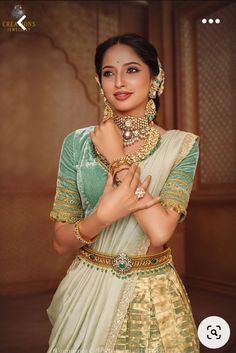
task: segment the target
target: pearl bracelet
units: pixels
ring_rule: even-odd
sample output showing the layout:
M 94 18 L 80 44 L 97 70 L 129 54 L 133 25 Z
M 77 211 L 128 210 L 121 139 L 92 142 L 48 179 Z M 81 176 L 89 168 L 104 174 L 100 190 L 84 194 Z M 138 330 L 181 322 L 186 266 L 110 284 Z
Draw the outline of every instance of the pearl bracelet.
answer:
M 97 238 L 97 236 L 95 236 L 92 240 L 88 240 L 83 237 L 79 229 L 79 223 L 83 220 L 81 219 L 77 221 L 76 221 L 73 226 L 74 234 L 75 238 L 85 244 L 90 244 L 95 242 Z

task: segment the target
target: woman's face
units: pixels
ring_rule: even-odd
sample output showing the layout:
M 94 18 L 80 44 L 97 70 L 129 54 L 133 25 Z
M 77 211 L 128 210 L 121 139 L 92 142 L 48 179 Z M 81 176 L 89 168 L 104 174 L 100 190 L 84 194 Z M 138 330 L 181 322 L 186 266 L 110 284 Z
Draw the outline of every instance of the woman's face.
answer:
M 148 67 L 135 52 L 132 48 L 127 45 L 121 44 L 116 44 L 108 49 L 105 54 L 103 59 L 102 66 L 101 83 L 106 97 L 116 113 L 121 116 L 129 115 L 138 117 L 144 115 L 145 109 L 148 99 L 149 90 L 151 85 L 151 75 Z

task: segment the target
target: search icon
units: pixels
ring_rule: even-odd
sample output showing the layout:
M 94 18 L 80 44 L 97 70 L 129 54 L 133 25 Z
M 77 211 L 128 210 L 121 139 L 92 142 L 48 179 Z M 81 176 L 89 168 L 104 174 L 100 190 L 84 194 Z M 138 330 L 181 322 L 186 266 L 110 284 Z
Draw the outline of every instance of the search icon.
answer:
M 211 335 L 213 335 L 218 336 L 216 330 L 217 329 L 211 329 Z
M 205 347 L 209 348 L 213 348 L 213 349 L 222 347 L 223 346 L 227 343 L 230 337 L 230 328 L 228 324 L 223 318 L 216 316 L 210 316 L 206 318 L 199 324 L 198 329 L 198 336 L 200 341 Z

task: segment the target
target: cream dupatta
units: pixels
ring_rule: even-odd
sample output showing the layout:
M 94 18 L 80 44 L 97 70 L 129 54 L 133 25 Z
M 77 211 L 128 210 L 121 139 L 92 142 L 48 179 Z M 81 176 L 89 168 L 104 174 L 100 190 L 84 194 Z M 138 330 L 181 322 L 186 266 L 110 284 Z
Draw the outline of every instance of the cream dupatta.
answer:
M 112 353 L 121 325 L 130 303 L 137 279 L 137 273 L 125 279 L 121 279 L 109 270 L 88 266 L 84 261 L 76 257 L 56 291 L 47 312 L 53 327 L 49 341 L 48 353 L 53 352 L 64 352 L 68 350 L 83 353 Z M 183 159 L 191 149 L 198 136 L 193 134 L 178 130 L 169 130 L 162 136 L 161 145 L 152 155 L 139 163 L 141 170 L 140 180 L 144 180 L 147 175 L 153 175 L 148 190 L 154 196 L 159 195 L 170 173 L 171 169 Z M 150 242 L 133 216 L 129 215 L 115 222 L 101 232 L 96 242 L 91 245 L 95 250 L 111 254 L 118 254 L 122 251 L 130 255 L 146 254 Z M 84 194 L 82 178 L 80 178 L 79 190 L 83 201 Z M 87 128 L 87 135 L 91 128 Z M 80 170 L 84 165 L 79 165 Z M 87 138 L 85 144 L 89 143 Z

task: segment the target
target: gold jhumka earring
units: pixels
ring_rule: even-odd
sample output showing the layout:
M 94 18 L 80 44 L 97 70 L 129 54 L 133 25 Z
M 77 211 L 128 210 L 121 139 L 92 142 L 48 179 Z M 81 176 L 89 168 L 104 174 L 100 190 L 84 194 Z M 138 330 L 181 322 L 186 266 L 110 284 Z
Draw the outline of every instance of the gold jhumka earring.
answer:
M 156 114 L 156 107 L 155 103 L 153 99 L 155 100 L 158 87 L 155 80 L 152 84 L 150 88 L 149 95 L 149 99 L 146 106 L 145 112 L 145 116 L 148 117 L 148 120 L 151 121 L 155 118 Z
M 156 98 L 156 94 L 158 94 L 159 97 L 162 93 L 164 88 L 164 72 L 161 66 L 159 59 L 158 58 L 159 69 L 159 73 L 154 79 L 152 82 L 149 92 L 149 99 L 146 106 L 145 112 L 145 116 L 148 117 L 148 120 L 151 121 L 155 119 L 156 115 L 156 106 L 154 100 L 152 100 Z
M 104 111 L 104 117 L 102 121 L 104 122 L 108 120 L 108 119 L 112 119 L 114 115 L 113 111 L 106 98 L 102 87 L 100 83 L 99 79 L 96 75 L 95 78 L 95 79 L 99 86 L 100 92 L 100 94 L 103 98 L 105 106 Z

